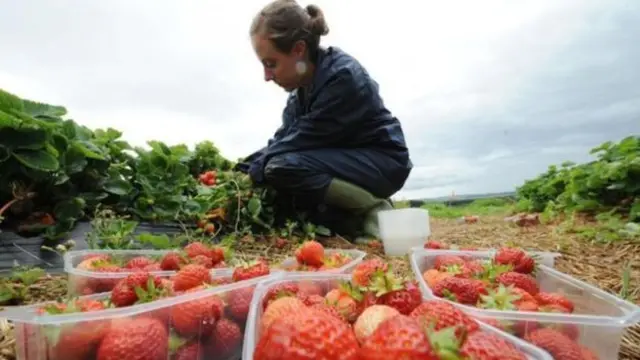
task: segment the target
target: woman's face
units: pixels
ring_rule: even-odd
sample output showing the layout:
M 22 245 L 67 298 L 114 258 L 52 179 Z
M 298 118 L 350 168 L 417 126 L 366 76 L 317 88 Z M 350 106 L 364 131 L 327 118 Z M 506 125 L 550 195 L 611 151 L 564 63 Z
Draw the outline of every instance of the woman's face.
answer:
M 305 43 L 301 41 L 295 45 L 290 53 L 284 53 L 275 48 L 271 40 L 260 34 L 252 35 L 252 42 L 256 55 L 263 65 L 265 81 L 273 81 L 279 86 L 288 92 L 292 91 L 299 87 L 302 77 L 296 70 L 296 63 L 303 58 Z

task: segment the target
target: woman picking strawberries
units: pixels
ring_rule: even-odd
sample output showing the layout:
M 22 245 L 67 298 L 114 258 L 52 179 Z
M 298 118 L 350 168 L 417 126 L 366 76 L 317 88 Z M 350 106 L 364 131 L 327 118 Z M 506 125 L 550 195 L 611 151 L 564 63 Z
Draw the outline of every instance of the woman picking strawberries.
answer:
M 299 208 L 315 215 L 312 220 L 338 231 L 345 229 L 330 218 L 343 219 L 350 213 L 357 220 L 357 230 L 367 236 L 378 238 L 377 212 L 393 208 L 388 198 L 402 188 L 412 167 L 400 122 L 385 107 L 379 93 L 377 84 L 358 61 L 337 47 L 323 48 L 319 46 L 320 37 L 329 32 L 322 11 L 312 4 L 303 9 L 295 0 L 276 0 L 266 6 L 253 20 L 250 31 L 253 47 L 264 68 L 265 81 L 272 81 L 290 94 L 283 113 L 282 124 L 266 147 L 248 157 L 237 169 L 247 172 L 256 184 L 272 186 L 278 193 L 292 197 Z

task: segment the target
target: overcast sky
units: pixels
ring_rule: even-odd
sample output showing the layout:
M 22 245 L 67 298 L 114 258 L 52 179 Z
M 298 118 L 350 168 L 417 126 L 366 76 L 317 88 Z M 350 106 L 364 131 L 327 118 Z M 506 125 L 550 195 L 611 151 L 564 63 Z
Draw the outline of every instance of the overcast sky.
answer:
M 322 44 L 337 46 L 357 57 L 378 82 L 387 105 L 403 124 L 415 168 L 399 197 L 411 198 L 511 190 L 523 181 L 545 170 L 549 164 L 566 160 L 587 161 L 589 149 L 604 141 L 640 133 L 640 0 L 520 0 L 414 1 L 319 0 L 314 3 L 323 7 L 331 31 Z M 152 138 L 169 143 L 194 143 L 206 139 L 214 141 L 227 157 L 237 159 L 264 145 L 278 125 L 287 94 L 272 83 L 264 83 L 261 65 L 254 55 L 247 35 L 251 18 L 267 1 L 123 0 L 96 1 L 78 0 L 0 0 L 0 87 L 26 98 L 66 106 L 73 120 L 90 127 L 112 127 L 121 130 L 128 141 L 139 146 Z

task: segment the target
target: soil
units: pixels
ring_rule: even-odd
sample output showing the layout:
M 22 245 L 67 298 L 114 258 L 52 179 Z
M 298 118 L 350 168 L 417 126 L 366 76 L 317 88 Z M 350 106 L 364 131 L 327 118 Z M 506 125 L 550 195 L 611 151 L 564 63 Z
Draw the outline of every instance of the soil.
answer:
M 563 256 L 556 260 L 556 268 L 561 271 L 612 293 L 619 295 L 623 289 L 622 276 L 626 267 L 629 272 L 630 285 L 625 289 L 629 300 L 640 304 L 640 244 L 628 243 L 619 243 L 606 245 L 589 243 L 575 235 L 569 234 L 561 234 L 553 225 L 541 225 L 525 228 L 520 228 L 504 221 L 502 217 L 486 217 L 473 224 L 460 224 L 456 220 L 432 219 L 432 239 L 461 246 L 473 246 L 486 248 L 504 245 L 520 246 L 526 249 L 560 252 Z M 274 263 L 290 255 L 297 244 L 294 240 L 280 248 L 271 243 L 248 239 L 239 242 L 235 255 L 240 258 L 265 257 Z M 65 279 L 58 276 L 47 276 L 28 288 L 24 303 L 31 303 L 55 299 L 63 295 L 66 289 Z M 412 276 L 406 257 L 385 257 L 380 249 L 369 246 L 355 246 L 341 238 L 323 239 L 327 248 L 359 248 L 368 252 L 370 257 L 381 256 L 391 263 L 394 270 L 401 275 Z M 627 360 L 640 360 L 640 325 L 629 329 L 624 337 L 619 359 Z M 15 359 L 13 330 L 11 324 L 0 318 L 0 360 L 11 360 Z

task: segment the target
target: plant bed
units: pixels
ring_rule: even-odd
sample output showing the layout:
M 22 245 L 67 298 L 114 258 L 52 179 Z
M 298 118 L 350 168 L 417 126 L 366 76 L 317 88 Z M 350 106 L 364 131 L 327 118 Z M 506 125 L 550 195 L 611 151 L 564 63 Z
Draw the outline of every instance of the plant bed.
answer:
M 69 295 L 88 295 L 112 290 L 117 281 L 133 273 L 141 271 L 147 271 L 159 277 L 171 277 L 181 268 L 188 264 L 199 264 L 208 269 L 218 269 L 225 268 L 229 259 L 229 253 L 219 246 L 208 246 L 195 241 L 181 250 L 93 250 L 71 251 L 64 254 L 64 267 L 69 276 Z
M 244 329 L 255 285 L 264 280 L 282 275 L 274 273 L 251 277 L 239 277 L 239 273 L 228 271 L 219 273 L 212 277 L 207 269 L 202 268 L 198 273 L 184 268 L 169 279 L 161 279 L 145 272 L 136 273 L 120 281 L 111 292 L 73 298 L 65 302 L 52 302 L 6 309 L 0 315 L 13 322 L 15 329 L 17 358 L 26 360 L 35 359 L 127 359 L 136 354 L 137 358 L 154 359 L 180 358 L 235 359 L 241 353 Z
M 63 270 L 63 261 L 61 256 L 57 252 L 49 250 L 43 249 L 41 245 L 50 243 L 40 237 L 24 238 L 12 233 L 0 233 L 0 271 L 8 271 L 16 266 L 22 266 L 39 267 L 54 272 Z
M 471 356 L 487 351 L 505 359 L 550 359 L 547 353 L 513 336 L 476 321 L 448 303 L 437 300 L 423 300 L 419 293 L 410 311 L 404 316 L 395 306 L 378 304 L 369 300 L 350 298 L 357 303 L 355 315 L 347 318 L 344 305 L 349 299 L 343 289 L 353 287 L 351 274 L 293 274 L 285 277 L 269 279 L 258 285 L 252 303 L 244 339 L 243 360 L 260 360 L 284 358 L 294 358 L 293 354 L 305 354 L 305 359 L 338 358 L 346 360 L 395 359 L 406 357 L 430 359 L 452 358 L 451 354 Z M 442 353 L 429 357 L 429 351 L 435 352 L 437 341 L 451 340 L 448 358 Z M 462 332 L 456 332 L 456 324 L 468 330 L 467 340 L 457 348 L 454 339 L 461 338 Z M 453 321 L 435 320 L 436 313 L 430 312 L 436 308 L 439 314 L 448 313 Z M 332 302 L 337 293 L 345 299 L 338 303 Z M 429 324 L 430 328 L 419 324 Z
M 533 272 L 527 262 L 518 262 L 512 266 L 506 265 L 507 254 L 515 254 L 513 250 L 493 252 L 459 252 L 431 250 L 411 253 L 412 268 L 427 298 L 442 298 L 476 317 L 483 319 L 516 335 L 540 344 L 534 331 L 542 328 L 555 330 L 569 338 L 568 342 L 574 349 L 587 348 L 600 359 L 610 359 L 617 358 L 624 330 L 640 321 L 640 307 L 539 263 Z M 485 270 L 472 273 L 471 269 Z
M 285 259 L 277 266 L 290 273 L 324 272 L 345 273 L 351 272 L 365 257 L 366 253 L 362 251 L 354 249 L 325 249 L 323 245 L 315 241 L 307 241 L 295 250 L 294 256 Z

